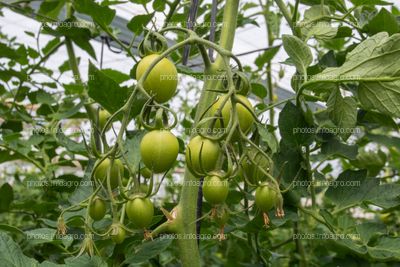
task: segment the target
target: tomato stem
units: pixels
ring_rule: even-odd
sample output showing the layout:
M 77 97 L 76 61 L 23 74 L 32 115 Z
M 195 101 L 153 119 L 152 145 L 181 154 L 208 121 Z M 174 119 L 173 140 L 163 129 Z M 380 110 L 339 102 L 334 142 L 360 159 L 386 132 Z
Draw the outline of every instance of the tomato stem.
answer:
M 179 232 L 183 234 L 195 236 L 196 232 L 196 219 L 197 197 L 198 186 L 193 186 L 197 180 L 186 167 L 185 173 L 184 182 L 179 203 L 179 211 L 182 222 L 179 226 Z M 202 39 L 201 43 L 209 45 L 214 48 L 213 46 L 217 46 L 218 50 L 221 46 L 225 51 L 231 51 L 233 44 L 235 34 L 239 3 L 239 0 L 228 0 L 224 8 L 224 13 L 220 43 L 220 46 L 215 45 Z M 179 249 L 181 253 L 181 262 L 182 266 L 200 267 L 200 257 L 196 238 L 179 238 L 178 243 Z M 204 111 L 214 102 L 217 93 L 206 90 L 210 88 L 217 88 L 221 85 L 221 81 L 211 79 L 205 81 L 198 106 L 195 117 L 195 127 Z M 216 74 L 218 70 L 222 68 L 225 63 L 227 70 L 227 75 L 232 75 L 226 58 L 220 54 L 217 58 L 215 62 L 205 69 L 205 74 Z M 228 80 L 230 86 L 233 82 Z

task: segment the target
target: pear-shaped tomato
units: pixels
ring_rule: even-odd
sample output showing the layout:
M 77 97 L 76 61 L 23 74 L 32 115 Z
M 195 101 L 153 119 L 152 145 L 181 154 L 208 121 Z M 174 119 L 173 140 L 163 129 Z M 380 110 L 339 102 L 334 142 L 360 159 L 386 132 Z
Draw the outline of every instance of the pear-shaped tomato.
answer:
M 92 201 L 89 206 L 89 214 L 92 219 L 96 221 L 100 220 L 105 217 L 106 211 L 106 205 L 104 200 L 98 197 L 95 197 Z

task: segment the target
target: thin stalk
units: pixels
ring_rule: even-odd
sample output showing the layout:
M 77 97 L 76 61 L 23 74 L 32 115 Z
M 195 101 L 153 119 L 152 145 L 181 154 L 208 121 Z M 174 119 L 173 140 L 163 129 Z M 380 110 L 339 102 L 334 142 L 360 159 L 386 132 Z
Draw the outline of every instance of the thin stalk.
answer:
M 164 24 L 162 28 L 166 28 L 168 26 L 169 22 L 175 11 L 180 1 L 181 0 L 175 0 L 171 5 L 170 3 L 170 8 L 168 13 L 165 19 Z
M 274 37 L 272 33 L 271 26 L 268 19 L 268 15 L 270 11 L 270 0 L 267 0 L 266 6 L 265 4 L 264 6 L 261 0 L 259 0 L 260 4 L 263 8 L 263 13 L 266 26 L 268 42 L 268 47 L 274 46 L 273 45 L 274 41 Z M 274 90 L 272 81 L 271 60 L 271 58 L 267 63 L 266 68 L 267 80 L 268 96 L 269 104 L 273 104 L 274 100 Z M 269 111 L 270 123 L 273 124 L 274 122 L 274 117 L 275 111 L 273 107 Z
M 295 35 L 300 38 L 301 37 L 301 33 L 299 28 L 293 23 L 292 18 L 292 14 L 291 16 L 289 9 L 288 11 L 287 4 L 282 0 L 275 0 L 275 1 L 286 20 L 294 35 Z
M 302 267 L 307 267 L 308 265 L 307 259 L 306 256 L 303 245 L 301 241 L 301 239 L 297 239 L 297 237 L 295 241 L 297 251 L 300 255 L 300 262 L 299 266 Z M 293 231 L 294 235 L 298 236 L 299 235 L 298 222 L 294 222 L 293 229 Z
M 313 177 L 313 173 L 311 169 L 310 160 L 310 147 L 308 146 L 306 146 L 305 165 L 306 163 L 307 171 L 307 176 L 310 183 L 310 192 L 311 196 L 312 204 L 313 209 L 316 209 L 316 196 L 314 182 Z

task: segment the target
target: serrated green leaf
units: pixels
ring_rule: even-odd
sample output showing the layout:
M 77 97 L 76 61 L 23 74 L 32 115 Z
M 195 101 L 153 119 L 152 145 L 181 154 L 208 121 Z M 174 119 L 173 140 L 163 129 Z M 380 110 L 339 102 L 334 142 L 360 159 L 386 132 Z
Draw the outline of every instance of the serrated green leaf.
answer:
M 290 35 L 283 35 L 282 38 L 283 45 L 285 50 L 296 67 L 296 68 L 299 72 L 303 74 L 307 73 L 307 67 L 311 64 L 313 59 L 311 51 L 309 47 L 302 40 L 297 37 Z
M 369 38 L 361 43 L 352 51 L 347 56 L 346 62 L 340 67 L 336 68 L 328 68 L 319 74 L 314 76 L 307 82 L 303 84 L 303 88 L 307 88 L 308 86 L 321 84 L 323 87 L 325 83 L 337 83 L 353 81 L 359 82 L 358 96 L 362 105 L 369 109 L 376 109 L 384 113 L 394 116 L 399 116 L 400 112 L 400 91 L 399 86 L 400 74 L 398 70 L 400 66 L 400 61 L 393 61 L 393 58 L 400 57 L 400 34 L 395 34 L 391 36 L 384 32 L 381 32 Z
M 399 117 L 400 115 L 400 80 L 396 81 L 390 82 L 363 82 L 359 84 L 358 91 L 358 97 L 363 107 L 368 110 L 376 110 L 390 116 Z
M 384 184 L 380 185 L 379 180 L 375 178 L 366 178 L 367 173 L 365 170 L 359 171 L 355 171 L 347 170 L 339 175 L 339 176 L 336 180 L 337 187 L 330 186 L 324 195 L 336 205 L 336 209 L 340 210 L 363 204 L 372 204 L 387 209 L 399 206 L 400 204 L 400 200 L 398 197 L 400 194 L 400 184 Z
M 333 38 L 336 36 L 338 29 L 332 26 L 329 19 L 324 19 L 323 20 L 324 16 L 329 16 L 331 12 L 328 6 L 315 5 L 306 10 L 304 14 L 304 20 L 300 22 L 301 30 L 306 40 L 313 36 L 320 40 L 328 40 Z
M 351 134 L 351 130 L 353 130 L 356 125 L 357 119 L 357 103 L 353 97 L 343 97 L 340 91 L 337 87 L 336 90 L 333 90 L 327 102 L 327 105 L 330 119 L 340 128 L 341 132 L 341 136 L 346 140 Z
M 0 232 L 0 258 L 2 263 L 6 266 L 35 266 L 38 264 L 36 260 L 32 258 L 30 258 L 23 254 L 20 247 L 17 245 L 11 237 L 4 233 Z

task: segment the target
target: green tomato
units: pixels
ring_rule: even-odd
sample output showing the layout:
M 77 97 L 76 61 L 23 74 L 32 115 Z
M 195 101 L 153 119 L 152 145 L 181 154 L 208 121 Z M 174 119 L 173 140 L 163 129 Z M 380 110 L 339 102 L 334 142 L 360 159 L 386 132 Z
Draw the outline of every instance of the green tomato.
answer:
M 267 185 L 261 185 L 256 189 L 255 196 L 255 202 L 259 209 L 264 212 L 268 212 L 270 210 L 276 205 L 278 197 L 278 193 Z
M 254 118 L 252 114 L 248 109 L 253 110 L 253 108 L 249 100 L 245 96 L 236 94 L 236 98 L 240 100 L 244 105 L 240 103 L 236 103 L 236 107 L 239 124 L 240 129 L 243 133 L 247 133 L 251 127 L 254 122 Z M 222 120 L 225 129 L 228 125 L 232 111 L 232 104 L 230 98 L 225 104 L 221 111 L 222 115 Z M 215 115 L 215 114 L 219 108 L 228 96 L 229 95 L 224 95 L 219 97 L 217 101 L 213 104 L 210 110 L 211 115 Z M 215 127 L 219 128 L 222 126 L 219 119 L 217 120 L 215 126 Z
M 124 228 L 120 225 L 116 226 L 113 227 L 115 227 L 115 231 L 111 236 L 112 240 L 117 244 L 121 244 L 125 239 L 126 235 L 126 232 Z
M 106 212 L 106 204 L 104 200 L 103 200 L 99 197 L 95 197 L 92 201 L 89 206 L 89 214 L 91 218 L 95 221 L 101 220 L 105 216 Z
M 140 184 L 140 188 L 139 188 L 141 193 L 147 194 L 148 190 L 149 190 L 149 186 L 146 184 Z
M 203 195 L 206 201 L 213 205 L 219 204 L 223 203 L 226 199 L 228 194 L 229 189 L 229 185 L 227 179 L 223 179 L 218 176 L 212 175 L 214 176 L 209 176 L 205 177 L 202 188 L 203 190 Z
M 162 173 L 170 169 L 176 160 L 179 150 L 179 143 L 177 139 L 170 131 L 164 130 L 153 130 L 146 134 L 143 138 L 140 144 L 140 149 L 142 160 L 147 167 L 152 170 L 156 173 Z
M 195 136 L 189 143 L 186 150 L 186 163 L 190 169 L 198 173 L 202 173 L 214 170 L 215 166 L 220 154 L 220 148 L 217 142 L 204 138 L 200 136 Z
M 178 78 L 177 74 L 177 70 L 173 62 L 166 58 L 164 58 L 159 62 L 155 66 L 150 72 L 143 84 L 144 88 L 150 95 L 154 96 L 154 99 L 159 103 L 163 103 L 169 100 L 175 93 L 177 86 Z M 152 54 L 145 57 L 140 61 L 137 67 L 136 72 L 136 79 L 139 80 L 152 63 L 160 55 L 156 54 Z
M 143 177 L 147 179 L 151 178 L 152 174 L 151 170 L 148 168 L 147 167 L 143 167 L 142 169 L 141 167 L 140 173 L 142 176 Z
M 154 208 L 152 202 L 147 198 L 136 198 L 128 201 L 126 207 L 126 213 L 129 219 L 139 228 L 144 228 L 148 227 L 151 223 L 153 218 L 154 212 Z
M 105 125 L 107 121 L 111 116 L 111 114 L 106 110 L 100 110 L 99 113 L 99 126 L 100 130 L 103 130 Z M 108 131 L 111 127 L 111 123 L 107 128 Z
M 113 165 L 111 169 L 110 178 L 111 188 L 115 188 L 119 185 L 118 181 L 118 177 L 123 178 L 124 171 L 124 167 L 120 159 L 114 159 Z M 101 182 L 106 186 L 107 186 L 107 177 L 108 169 L 110 168 L 111 160 L 107 158 L 101 162 L 96 169 L 94 176 L 95 178 Z
M 246 159 L 241 162 L 241 167 L 242 175 L 246 177 L 250 182 L 254 184 L 259 182 L 260 181 L 265 181 L 266 177 L 264 173 L 262 172 L 260 168 L 267 172 L 269 171 L 270 164 L 268 160 L 262 153 L 255 149 L 251 148 L 248 153 L 248 157 L 252 159 L 253 160 L 255 164 L 252 163 L 249 159 L 245 158 Z

